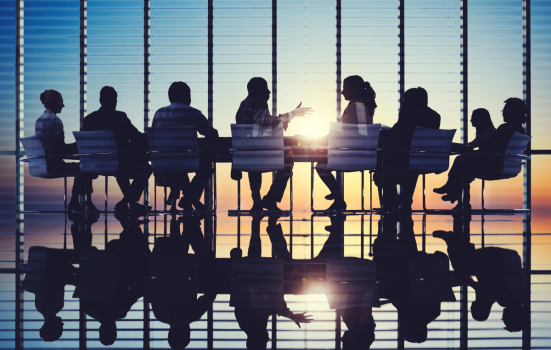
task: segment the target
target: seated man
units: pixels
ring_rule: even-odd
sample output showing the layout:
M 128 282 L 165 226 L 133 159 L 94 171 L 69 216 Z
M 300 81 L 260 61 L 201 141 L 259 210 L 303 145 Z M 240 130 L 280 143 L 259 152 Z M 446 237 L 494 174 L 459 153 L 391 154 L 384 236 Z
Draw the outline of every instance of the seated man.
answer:
M 248 95 L 246 99 L 242 101 L 236 115 L 236 124 L 257 124 L 265 128 L 277 127 L 281 122 L 285 130 L 288 124 L 295 116 L 299 117 L 304 116 L 311 110 L 307 107 L 300 109 L 301 103 L 294 111 L 276 116 L 272 116 L 269 111 L 267 102 L 271 93 L 265 79 L 259 77 L 255 77 L 250 80 L 247 85 Z M 262 200 L 260 193 L 262 178 L 262 172 L 249 172 L 249 179 L 252 196 L 254 203 L 251 210 L 256 211 L 265 209 L 279 211 L 277 204 L 282 198 L 289 179 L 292 174 L 292 164 L 287 164 L 284 170 L 277 171 L 275 179 L 267 195 Z M 240 178 L 241 175 L 232 174 L 232 178 Z
M 173 82 L 170 87 L 168 93 L 170 105 L 159 109 L 155 114 L 152 126 L 154 128 L 168 128 L 194 125 L 199 133 L 205 137 L 209 143 L 214 144 L 218 136 L 218 131 L 214 129 L 205 116 L 198 110 L 190 106 L 191 100 L 191 94 L 189 86 L 183 82 Z M 176 209 L 176 201 L 180 195 L 180 191 L 183 191 L 183 196 L 178 205 L 181 209 L 190 210 L 192 204 L 196 210 L 205 210 L 206 208 L 200 201 L 203 190 L 207 182 L 214 172 L 207 156 L 201 152 L 200 159 L 200 164 L 201 170 L 197 172 L 190 185 L 187 174 L 168 174 L 167 181 L 171 188 L 169 199 L 172 209 Z
M 398 122 L 388 131 L 381 130 L 379 142 L 379 146 L 385 151 L 397 149 L 409 149 L 411 145 L 411 141 L 416 127 L 439 129 L 441 120 L 440 115 L 428 106 L 428 95 L 425 89 L 419 87 L 407 90 L 404 95 L 402 105 L 399 114 Z M 380 205 L 387 210 L 395 210 L 399 208 L 406 211 L 411 210 L 412 200 L 418 178 L 418 174 L 398 171 L 384 171 L 384 182 L 381 170 L 381 164 L 378 164 L 375 175 L 375 182 L 379 189 L 379 196 L 385 201 Z M 385 160 L 397 161 L 401 164 L 403 160 L 396 156 L 392 158 L 387 157 Z M 396 185 L 401 184 L 400 196 L 398 197 Z M 384 190 L 384 198 L 380 193 Z M 379 157 L 379 162 L 383 161 Z
M 146 135 L 138 131 L 132 124 L 126 113 L 116 110 L 117 102 L 117 93 L 113 87 L 105 86 L 100 90 L 100 102 L 101 106 L 99 110 L 91 113 L 84 119 L 82 131 L 112 130 L 114 136 L 116 141 L 119 154 L 119 169 L 116 176 L 117 181 L 124 197 L 115 207 L 115 211 L 124 212 L 129 210 L 136 214 L 144 214 L 148 208 L 138 202 L 147 184 L 152 171 L 151 167 L 148 163 L 145 152 L 149 150 L 148 141 Z M 130 185 L 130 179 L 134 180 Z
M 40 99 L 46 109 L 42 115 L 37 120 L 35 124 L 35 133 L 41 142 L 43 146 L 47 156 L 54 155 L 67 155 L 79 153 L 76 143 L 66 144 L 65 141 L 63 124 L 61 120 L 57 115 L 61 112 L 64 105 L 62 96 L 57 90 L 46 90 L 40 94 Z M 88 211 L 99 211 L 92 202 L 91 195 L 93 191 L 92 186 L 92 177 L 88 175 L 79 175 L 75 177 L 72 192 L 72 196 L 68 206 L 69 212 L 85 210 L 85 206 Z M 47 158 L 47 171 L 55 174 L 69 172 L 80 173 L 80 165 L 77 163 L 66 163 L 62 158 Z M 84 205 L 80 205 L 80 195 L 86 198 Z

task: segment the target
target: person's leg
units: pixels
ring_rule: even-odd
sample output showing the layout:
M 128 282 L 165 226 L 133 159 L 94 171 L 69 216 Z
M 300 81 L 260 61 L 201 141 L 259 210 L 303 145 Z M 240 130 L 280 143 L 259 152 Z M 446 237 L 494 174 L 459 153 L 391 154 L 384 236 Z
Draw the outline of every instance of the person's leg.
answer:
M 261 216 L 253 216 L 251 224 L 251 237 L 249 245 L 248 253 L 248 257 L 261 257 L 261 251 L 260 224 L 263 217 Z
M 419 175 L 414 173 L 406 173 L 403 180 L 401 184 L 400 197 L 400 204 L 402 210 L 411 209 L 412 204 L 413 200 L 412 197 L 413 197 Z
M 128 207 L 128 204 L 132 197 L 131 192 L 130 178 L 125 174 L 118 174 L 115 178 L 123 195 L 123 199 L 118 203 L 117 204 L 115 210 L 117 210 L 117 206 L 121 205 L 120 206 L 122 210 L 124 206 Z
M 268 201 L 281 202 L 288 182 L 291 176 L 291 172 L 285 169 L 285 170 L 276 171 L 276 175 L 268 193 L 264 196 L 263 200 Z
M 382 180 L 383 184 L 382 185 L 382 194 L 380 190 L 381 188 L 379 186 L 379 192 L 382 199 L 382 205 L 385 210 L 397 210 L 399 207 L 399 199 L 397 191 L 397 185 L 393 177 L 389 175 L 389 177 Z
M 205 188 L 214 171 L 213 169 L 202 169 L 198 171 L 190 183 L 185 194 L 182 199 L 183 204 L 192 204 L 196 210 L 207 210 L 206 206 L 200 202 L 201 197 Z
M 261 197 L 260 192 L 262 181 L 262 172 L 248 172 L 249 181 L 253 202 L 253 207 L 250 209 L 253 211 L 262 211 L 263 209 Z
M 332 194 L 333 198 L 342 200 L 343 198 L 339 185 L 331 170 L 320 168 L 316 168 L 316 170 L 320 178 L 328 188 Z
M 287 243 L 285 239 L 281 225 L 276 222 L 280 217 L 269 217 L 268 221 L 268 225 L 266 231 L 268 234 L 275 252 L 276 258 L 292 258 L 287 247 Z

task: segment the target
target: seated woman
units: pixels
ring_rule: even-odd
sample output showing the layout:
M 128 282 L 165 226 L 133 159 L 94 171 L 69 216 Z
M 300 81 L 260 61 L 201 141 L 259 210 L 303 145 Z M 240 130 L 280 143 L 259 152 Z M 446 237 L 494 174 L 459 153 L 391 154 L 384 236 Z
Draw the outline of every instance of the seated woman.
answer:
M 376 94 L 369 82 L 364 81 L 360 76 L 348 76 L 343 82 L 343 89 L 341 93 L 347 101 L 350 101 L 341 118 L 341 123 L 352 124 L 373 124 L 373 118 L 375 110 L 377 107 L 375 100 Z M 329 200 L 334 200 L 334 203 L 326 210 L 343 210 L 347 208 L 340 187 L 331 170 L 327 168 L 327 151 L 325 151 L 318 161 L 316 168 L 317 173 L 332 193 L 324 197 Z
M 462 192 L 462 185 L 468 186 L 472 180 L 469 174 L 463 174 L 463 169 L 474 169 L 500 171 L 504 166 L 504 156 L 484 155 L 488 153 L 497 153 L 501 154 L 505 153 L 509 142 L 512 136 L 516 132 L 526 134 L 522 124 L 526 122 L 526 113 L 527 109 L 524 101 L 518 98 L 510 98 L 505 101 L 505 105 L 502 113 L 504 122 L 491 136 L 487 137 L 486 131 L 491 132 L 491 126 L 487 126 L 484 132 L 480 135 L 477 126 L 477 137 L 471 145 L 480 138 L 488 137 L 485 142 L 475 143 L 474 147 L 478 146 L 479 150 L 472 153 L 479 153 L 480 156 L 469 157 L 457 156 L 448 174 L 448 180 L 446 184 L 440 188 L 437 188 L 432 191 L 441 194 L 445 194 L 442 198 L 443 201 L 449 201 L 453 203 L 461 198 Z M 472 122 L 475 127 L 475 113 L 477 110 L 473 112 Z M 466 205 L 470 206 L 465 198 Z
M 452 151 L 458 153 L 468 153 L 477 148 L 481 147 L 493 134 L 496 130 L 491 119 L 489 112 L 485 108 L 480 108 L 473 111 L 471 117 L 471 124 L 476 130 L 476 136 L 474 140 L 465 145 L 463 144 L 452 144 Z M 440 189 L 434 189 L 434 192 L 439 193 L 438 190 Z
M 57 90 L 46 90 L 40 94 L 40 99 L 46 109 L 42 115 L 37 120 L 35 124 L 35 133 L 44 147 L 47 156 L 54 155 L 65 155 L 79 153 L 75 143 L 66 144 L 64 138 L 64 130 L 62 121 L 57 115 L 64 107 L 62 95 Z M 68 207 L 69 211 L 78 210 L 84 210 L 86 205 L 87 211 L 99 211 L 92 202 L 91 198 L 92 188 L 92 177 L 83 175 L 75 176 L 72 192 L 72 196 Z M 80 167 L 78 163 L 66 163 L 60 158 L 49 158 L 47 162 L 48 171 L 52 173 L 75 172 L 79 172 Z M 87 194 L 85 203 L 81 205 L 79 199 L 80 195 L 84 195 Z

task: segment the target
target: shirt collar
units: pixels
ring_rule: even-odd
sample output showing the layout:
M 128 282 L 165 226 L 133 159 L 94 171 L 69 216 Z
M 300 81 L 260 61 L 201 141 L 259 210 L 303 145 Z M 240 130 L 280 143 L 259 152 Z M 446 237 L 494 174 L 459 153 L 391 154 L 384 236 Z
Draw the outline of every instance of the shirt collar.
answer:
M 54 114 L 54 115 L 56 114 L 51 111 L 52 110 L 46 109 L 44 112 L 44 114 L 49 113 L 50 114 Z

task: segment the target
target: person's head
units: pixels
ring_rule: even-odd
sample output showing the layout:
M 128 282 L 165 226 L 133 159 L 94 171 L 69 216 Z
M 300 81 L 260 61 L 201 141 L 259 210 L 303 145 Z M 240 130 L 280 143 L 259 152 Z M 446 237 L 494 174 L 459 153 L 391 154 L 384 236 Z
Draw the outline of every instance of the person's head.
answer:
M 262 331 L 249 333 L 247 339 L 246 344 L 247 350 L 266 350 L 267 348 L 267 344 L 269 340 L 268 332 L 264 329 Z
M 405 106 L 415 108 L 424 107 L 428 106 L 428 94 L 425 89 L 421 87 L 413 88 L 407 90 L 404 94 L 403 98 L 403 102 Z
M 253 77 L 248 83 L 247 85 L 248 95 L 263 98 L 267 100 L 269 99 L 271 93 L 268 87 L 267 81 L 264 79 L 260 77 Z
M 62 95 L 56 90 L 46 90 L 40 94 L 40 100 L 45 108 L 56 114 L 61 112 L 62 108 L 64 107 Z
M 233 259 L 237 259 L 242 258 L 242 250 L 239 248 L 233 248 L 230 252 L 230 257 Z
M 504 323 L 505 327 L 504 328 L 510 332 L 517 332 L 523 330 L 524 320 L 523 318 L 524 314 L 524 310 L 522 304 L 517 305 L 509 306 L 503 309 L 502 319 Z
M 190 328 L 189 324 L 185 324 L 180 326 L 171 326 L 169 330 L 168 337 L 168 342 L 170 347 L 175 350 L 181 350 L 187 347 L 190 342 Z
M 490 114 L 487 109 L 482 108 L 477 109 L 473 110 L 471 117 L 471 122 L 472 126 L 476 128 L 477 132 L 477 135 L 482 132 L 488 127 L 493 125 Z
M 526 105 L 524 101 L 518 98 L 508 98 L 505 102 L 504 110 L 503 108 L 502 113 L 504 122 L 509 123 L 519 123 L 521 124 L 526 122 L 526 117 L 527 109 Z
M 191 101 L 191 91 L 188 85 L 183 82 L 179 81 L 177 82 L 173 82 L 169 88 L 168 92 L 169 100 L 172 103 L 178 102 L 183 104 L 190 105 Z
M 44 341 L 48 342 L 52 342 L 58 340 L 61 336 L 63 332 L 63 323 L 61 318 L 57 316 L 46 320 L 40 330 L 40 336 Z
M 411 319 L 402 323 L 402 329 L 405 340 L 411 343 L 422 343 L 427 340 L 428 330 L 426 324 L 420 320 L 416 319 Z
M 345 100 L 350 101 L 358 100 L 362 101 L 366 104 L 368 108 L 374 110 L 377 106 L 375 102 L 376 94 L 369 82 L 363 80 L 363 78 L 357 75 L 353 75 L 348 77 L 344 79 L 343 84 L 343 88 L 341 93 L 345 99 Z
M 488 301 L 484 300 L 475 300 L 471 305 L 471 314 L 473 318 L 474 319 L 478 321 L 485 321 L 488 319 L 493 303 L 492 299 Z
M 375 329 L 374 325 L 370 325 L 366 328 L 362 328 L 353 330 L 349 330 L 345 332 L 342 338 L 342 350 L 366 350 L 370 348 L 375 339 Z
M 117 337 L 117 329 L 116 322 L 114 321 L 106 321 L 101 323 L 99 330 L 99 336 L 100 342 L 104 345 L 108 346 L 113 344 L 116 341 Z
M 104 86 L 100 91 L 100 98 L 99 100 L 102 107 L 110 109 L 116 109 L 117 103 L 117 96 L 118 96 L 116 91 L 113 87 L 109 86 Z

